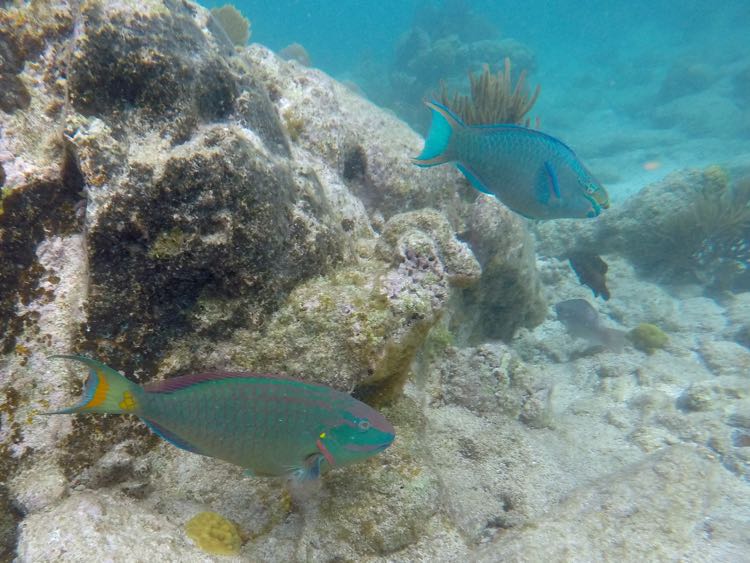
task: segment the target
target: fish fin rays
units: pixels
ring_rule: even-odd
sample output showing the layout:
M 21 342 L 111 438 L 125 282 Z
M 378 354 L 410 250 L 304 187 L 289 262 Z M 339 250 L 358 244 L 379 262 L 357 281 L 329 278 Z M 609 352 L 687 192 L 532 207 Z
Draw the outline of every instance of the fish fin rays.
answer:
M 203 455 L 199 449 L 178 436 L 174 433 L 166 429 L 155 422 L 144 418 L 142 419 L 152 432 L 178 448 L 194 453 Z
M 494 195 L 489 189 L 479 178 L 473 170 L 464 163 L 457 163 L 456 166 L 461 172 L 469 181 L 474 188 L 483 193 L 494 196 Z
M 466 127 L 462 121 L 446 107 L 434 101 L 425 101 L 426 105 L 432 110 L 432 122 L 421 154 L 411 161 L 416 165 L 422 167 L 429 167 L 454 161 L 456 157 L 452 141 L 456 130 Z
M 545 161 L 537 173 L 537 179 L 535 183 L 535 197 L 539 203 L 553 207 L 557 207 L 561 205 L 562 201 L 560 186 L 556 170 L 552 163 Z
M 298 485 L 312 481 L 317 481 L 320 477 L 322 473 L 322 465 L 326 458 L 321 453 L 314 453 L 307 457 L 300 466 L 288 467 L 288 477 L 293 484 Z
M 49 359 L 59 359 L 72 360 L 83 364 L 88 367 L 89 373 L 84 385 L 82 396 L 77 405 L 54 411 L 46 412 L 41 414 L 70 414 L 87 412 L 121 414 L 128 413 L 138 414 L 140 410 L 141 388 L 107 365 L 87 357 L 78 355 L 52 355 Z

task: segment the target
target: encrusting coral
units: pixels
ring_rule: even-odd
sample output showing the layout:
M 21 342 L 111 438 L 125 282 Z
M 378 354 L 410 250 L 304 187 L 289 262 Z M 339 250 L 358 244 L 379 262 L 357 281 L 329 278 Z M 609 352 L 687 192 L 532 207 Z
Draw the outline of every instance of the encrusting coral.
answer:
M 233 555 L 239 552 L 242 542 L 237 525 L 215 512 L 207 511 L 197 514 L 186 523 L 185 528 L 186 534 L 197 544 L 199 548 L 208 553 L 218 555 Z
M 526 70 L 521 72 L 514 87 L 512 86 L 511 69 L 511 61 L 507 56 L 504 60 L 504 69 L 496 74 L 492 73 L 488 64 L 483 64 L 483 70 L 478 76 L 469 72 L 471 94 L 450 93 L 443 81 L 438 100 L 457 114 L 467 125 L 481 125 L 501 123 L 520 124 L 536 102 L 540 92 L 540 85 L 530 95 L 525 87 L 526 83 Z M 525 125 L 529 126 L 529 119 L 525 118 Z
M 628 333 L 628 337 L 636 348 L 649 354 L 653 354 L 656 350 L 664 347 L 668 341 L 668 337 L 660 328 L 653 324 L 649 323 L 642 323 L 633 329 Z

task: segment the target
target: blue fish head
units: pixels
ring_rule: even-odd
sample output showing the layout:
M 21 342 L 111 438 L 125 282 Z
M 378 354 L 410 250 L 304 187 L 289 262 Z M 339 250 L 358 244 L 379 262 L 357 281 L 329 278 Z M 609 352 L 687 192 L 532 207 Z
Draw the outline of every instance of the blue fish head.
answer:
M 587 175 L 579 180 L 581 187 L 583 196 L 587 201 L 589 205 L 586 215 L 588 217 L 595 217 L 599 215 L 603 209 L 608 209 L 610 205 L 609 196 L 605 188 L 595 179 L 591 175 Z
M 386 449 L 393 441 L 395 437 L 395 431 L 393 427 L 383 415 L 361 402 L 354 400 L 351 407 L 342 412 L 340 418 L 328 430 L 325 438 L 322 442 L 327 449 L 327 453 L 330 457 L 329 462 L 333 461 L 332 465 L 339 466 L 352 464 L 370 457 Z

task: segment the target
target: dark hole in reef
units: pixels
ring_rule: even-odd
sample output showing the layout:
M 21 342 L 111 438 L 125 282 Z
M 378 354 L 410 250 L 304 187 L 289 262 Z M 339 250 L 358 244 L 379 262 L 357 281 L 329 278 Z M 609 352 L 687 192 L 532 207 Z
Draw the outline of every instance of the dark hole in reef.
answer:
M 4 186 L 6 178 L 6 175 L 3 167 L 0 164 L 0 187 Z
M 21 80 L 16 76 L 7 74 L 4 76 L 0 76 L 0 110 L 7 113 L 11 113 L 18 109 L 25 109 L 29 106 L 31 97 L 28 91 Z
M 347 180 L 363 179 L 367 172 L 367 158 L 365 153 L 361 146 L 357 145 L 348 151 L 345 157 L 343 171 L 343 177 Z
M 735 447 L 750 447 L 750 431 L 735 429 L 732 434 L 732 442 Z
M 197 95 L 197 102 L 199 114 L 205 119 L 220 119 L 225 117 L 233 111 L 235 99 L 238 95 L 238 88 L 228 71 L 221 67 L 216 68 L 210 67 L 202 70 L 197 84 L 207 84 L 206 90 L 200 90 Z
M 18 524 L 22 518 L 22 514 L 12 503 L 5 487 L 0 487 L 0 561 L 12 561 L 15 554 L 18 537 Z

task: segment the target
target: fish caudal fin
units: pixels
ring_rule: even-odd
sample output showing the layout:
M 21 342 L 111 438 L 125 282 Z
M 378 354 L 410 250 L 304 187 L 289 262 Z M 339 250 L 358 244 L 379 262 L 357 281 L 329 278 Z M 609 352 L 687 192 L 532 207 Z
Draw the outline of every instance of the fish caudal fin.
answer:
M 618 353 L 622 352 L 627 340 L 625 332 L 617 329 L 607 328 L 603 328 L 601 336 L 602 343 L 612 351 Z
M 75 355 L 56 355 L 49 357 L 75 360 L 84 364 L 89 367 L 89 375 L 85 383 L 82 401 L 74 406 L 65 409 L 48 412 L 42 414 L 67 414 L 83 412 L 110 413 L 133 413 L 138 414 L 140 410 L 140 400 L 143 390 L 136 384 L 127 379 L 123 375 L 106 365 L 93 359 Z
M 411 159 L 414 164 L 421 167 L 428 167 L 455 161 L 457 157 L 452 143 L 456 131 L 467 126 L 450 109 L 434 101 L 425 101 L 426 105 L 432 110 L 432 123 L 422 152 L 417 158 Z

